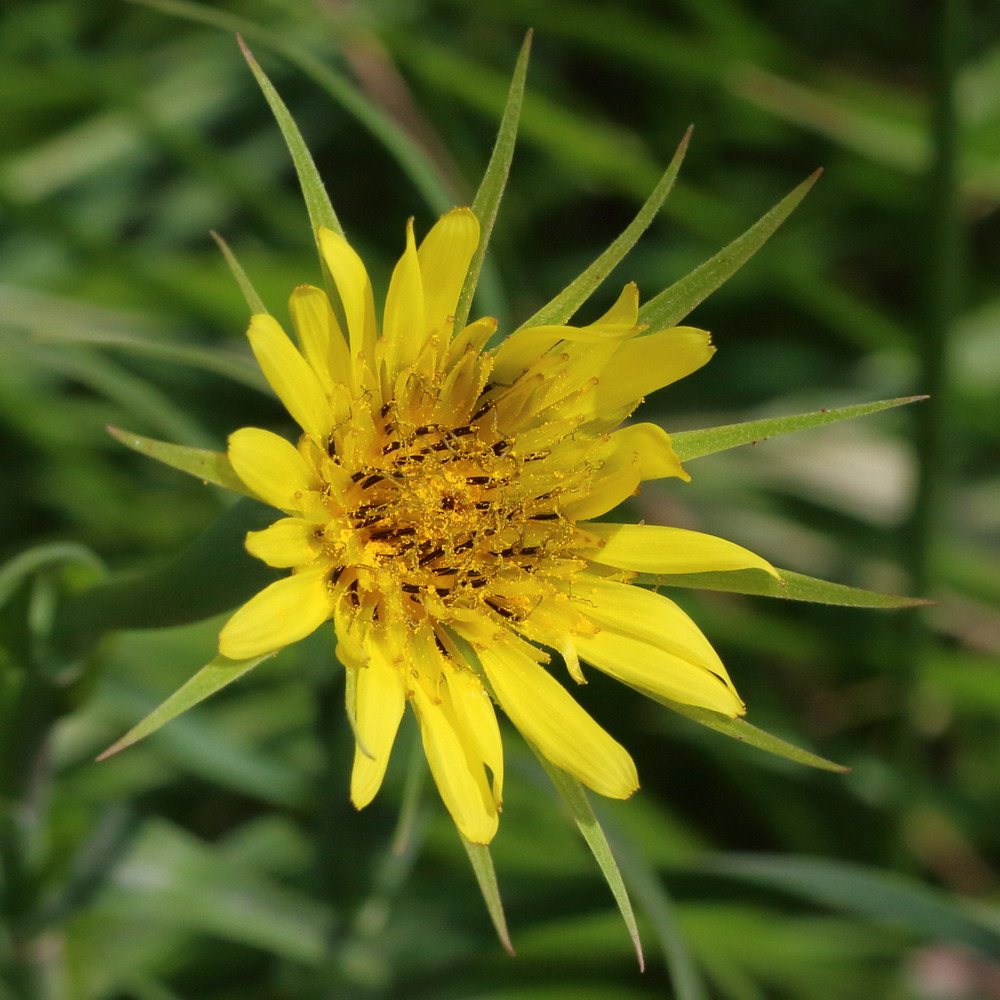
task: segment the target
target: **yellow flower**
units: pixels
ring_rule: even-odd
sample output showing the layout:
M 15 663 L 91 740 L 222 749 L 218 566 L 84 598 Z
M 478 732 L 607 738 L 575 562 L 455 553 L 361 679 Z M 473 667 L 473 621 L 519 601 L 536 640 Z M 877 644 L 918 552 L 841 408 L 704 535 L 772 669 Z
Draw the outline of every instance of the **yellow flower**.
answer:
M 637 571 L 665 574 L 773 567 L 746 549 L 712 536 L 671 527 L 593 522 L 636 492 L 642 480 L 687 476 L 662 429 L 646 422 L 617 428 L 647 394 L 699 369 L 714 353 L 707 333 L 686 326 L 651 332 L 637 326 L 638 292 L 630 283 L 606 315 L 588 326 L 549 325 L 517 330 L 496 351 L 484 348 L 497 326 L 487 317 L 454 331 L 455 308 L 481 233 L 474 213 L 460 207 L 444 215 L 417 247 L 411 224 L 389 287 L 379 330 L 371 285 L 363 262 L 341 235 L 320 229 L 322 254 L 339 296 L 346 332 L 322 289 L 300 285 L 289 300 L 298 348 L 270 315 L 253 316 L 248 338 L 267 380 L 303 431 L 296 446 L 264 429 L 240 428 L 229 439 L 229 460 L 248 489 L 286 516 L 246 537 L 247 550 L 271 566 L 293 570 L 240 607 L 219 634 L 219 652 L 235 661 L 252 658 L 295 642 L 332 619 L 339 657 L 348 672 L 348 709 L 357 739 L 350 798 L 359 809 L 372 800 L 380 786 L 407 701 L 418 718 L 424 749 L 442 799 L 468 841 L 487 844 L 496 832 L 502 799 L 503 755 L 494 702 L 548 760 L 602 795 L 626 799 L 639 785 L 630 755 L 580 707 L 548 666 L 555 651 L 574 682 L 584 683 L 581 660 L 640 690 L 735 717 L 745 709 L 717 655 L 695 624 L 668 598 L 629 583 Z

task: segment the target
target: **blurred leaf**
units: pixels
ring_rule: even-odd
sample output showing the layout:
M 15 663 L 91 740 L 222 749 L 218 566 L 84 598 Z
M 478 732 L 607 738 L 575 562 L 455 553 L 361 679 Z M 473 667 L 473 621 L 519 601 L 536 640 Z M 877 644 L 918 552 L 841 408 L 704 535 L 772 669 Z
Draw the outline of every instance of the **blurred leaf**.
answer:
M 489 914 L 499 939 L 505 950 L 511 955 L 515 954 L 510 938 L 491 854 L 488 846 L 471 842 L 459 833 L 462 844 L 466 851 Z
M 137 452 L 208 483 L 212 483 L 251 498 L 256 499 L 233 470 L 226 453 L 177 445 L 142 436 L 114 426 L 108 426 L 108 433 L 127 447 Z
M 259 295 L 225 239 L 213 229 L 210 234 L 220 249 L 229 268 L 243 295 L 251 314 L 267 314 L 268 311 L 262 299 Z M 256 366 L 253 366 L 258 378 L 262 378 Z
M 780 581 L 765 572 L 756 569 L 685 574 L 660 575 L 644 573 L 637 575 L 634 582 L 655 587 L 670 586 L 731 592 L 842 606 L 886 609 L 920 607 L 935 604 L 930 600 L 886 594 L 837 584 L 779 568 Z
M 104 572 L 105 566 L 99 557 L 87 547 L 74 542 L 54 542 L 35 546 L 9 559 L 0 566 L 0 606 L 4 605 L 23 581 L 36 572 L 67 563 L 77 563 L 99 572 Z
M 277 572 L 245 552 L 244 543 L 247 532 L 264 528 L 276 520 L 276 510 L 245 497 L 227 510 L 185 549 L 162 567 L 148 572 L 117 575 L 67 599 L 62 609 L 62 627 L 68 631 L 84 633 L 117 628 L 150 628 L 194 622 L 230 610 L 276 579 Z
M 256 40 L 283 56 L 328 93 L 350 114 L 374 135 L 394 158 L 431 207 L 442 214 L 455 205 L 456 197 L 446 186 L 427 157 L 402 129 L 352 84 L 306 49 L 246 19 L 205 5 L 184 0 L 129 0 L 174 16 L 206 24 Z
M 475 292 L 509 174 L 514 152 L 523 99 L 532 35 L 530 29 L 524 39 L 513 74 L 496 141 L 487 167 L 472 204 L 472 209 L 478 220 L 481 228 L 479 244 L 472 258 L 456 309 L 454 324 L 455 332 L 459 331 L 466 325 Z
M 783 434 L 799 431 L 849 418 L 866 415 L 897 406 L 925 399 L 927 396 L 911 396 L 785 417 L 769 418 L 698 430 L 677 432 L 671 435 L 671 443 L 680 461 L 687 461 L 749 443 L 753 444 Z
M 676 325 L 747 262 L 768 240 L 803 199 L 821 174 L 822 170 L 817 170 L 738 238 L 726 246 L 713 257 L 647 302 L 639 311 L 639 321 L 648 324 L 654 331 Z
M 263 93 L 280 128 L 293 161 L 314 237 L 319 248 L 317 229 L 324 226 L 343 236 L 343 231 L 311 154 L 291 114 L 274 87 L 255 59 L 241 36 L 237 35 L 237 40 L 244 56 Z
M 689 127 L 662 177 L 631 223 L 592 264 L 551 301 L 520 326 L 525 327 L 565 323 L 590 296 L 627 254 L 650 225 L 672 189 L 686 152 L 692 131 Z
M 636 688 L 644 695 L 699 724 L 767 752 L 794 762 L 819 769 L 847 774 L 851 769 L 828 760 L 753 726 L 741 718 L 734 719 L 703 708 L 676 702 L 641 688 Z
M 98 756 L 97 760 L 104 760 L 139 741 L 157 730 L 168 722 L 240 677 L 275 653 L 269 653 L 250 659 L 235 661 L 219 654 L 171 696 L 107 749 Z
M 784 855 L 719 854 L 707 861 L 704 866 L 708 871 L 787 892 L 817 904 L 914 931 L 933 940 L 952 940 L 1000 958 L 1000 929 L 994 919 L 981 918 L 973 908 L 956 899 L 902 875 L 831 859 Z
M 529 743 L 533 751 L 569 810 L 577 826 L 591 850 L 614 897 L 631 939 L 641 971 L 645 968 L 642 946 L 632 906 L 619 869 L 606 837 L 579 781 L 548 761 L 538 749 Z

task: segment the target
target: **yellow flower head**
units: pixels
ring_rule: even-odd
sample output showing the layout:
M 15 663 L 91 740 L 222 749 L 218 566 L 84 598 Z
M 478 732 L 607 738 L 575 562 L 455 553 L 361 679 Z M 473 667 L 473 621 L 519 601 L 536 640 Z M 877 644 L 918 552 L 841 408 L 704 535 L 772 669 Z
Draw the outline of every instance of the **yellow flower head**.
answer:
M 336 312 L 324 290 L 296 287 L 289 304 L 298 347 L 268 314 L 252 317 L 250 344 L 269 383 L 303 431 L 296 446 L 268 431 L 245 427 L 229 437 L 231 466 L 251 491 L 286 516 L 246 538 L 247 549 L 270 566 L 293 570 L 242 606 L 221 630 L 219 652 L 235 661 L 256 657 L 297 641 L 332 619 L 339 657 L 348 672 L 348 707 L 357 739 L 350 798 L 359 808 L 371 801 L 381 784 L 406 702 L 414 709 L 436 786 L 460 831 L 471 842 L 488 843 L 496 832 L 502 797 L 503 755 L 494 702 L 547 759 L 602 795 L 626 799 L 639 785 L 629 754 L 579 706 L 548 666 L 555 651 L 571 678 L 582 684 L 581 660 L 642 691 L 735 717 L 745 710 L 719 658 L 695 624 L 670 599 L 629 583 L 637 571 L 662 574 L 772 567 L 747 549 L 711 536 L 669 527 L 592 522 L 635 493 L 642 480 L 673 476 L 688 478 L 660 427 L 639 423 L 619 427 L 647 394 L 700 368 L 714 353 L 707 333 L 683 326 L 652 332 L 637 326 L 638 291 L 631 283 L 608 312 L 589 326 L 548 325 L 519 329 L 494 351 L 484 347 L 497 328 L 490 318 L 453 330 L 456 306 L 481 234 L 471 210 L 457 207 L 439 220 L 418 247 L 410 224 L 404 253 L 393 272 L 380 325 L 365 265 L 342 236 L 321 228 L 318 241 L 339 299 Z

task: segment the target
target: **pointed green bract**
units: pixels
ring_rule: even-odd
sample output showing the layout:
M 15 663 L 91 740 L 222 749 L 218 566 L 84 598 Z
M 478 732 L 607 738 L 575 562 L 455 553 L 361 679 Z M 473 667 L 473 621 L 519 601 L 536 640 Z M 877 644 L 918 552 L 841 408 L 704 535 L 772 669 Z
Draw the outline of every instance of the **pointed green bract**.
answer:
M 821 757 L 756 727 L 740 718 L 734 719 L 703 708 L 676 702 L 643 689 L 635 688 L 643 694 L 692 721 L 772 754 L 794 762 L 819 769 L 841 773 L 850 772 L 849 768 Z
M 209 450 L 178 445 L 142 436 L 110 425 L 107 431 L 119 441 L 131 449 L 202 480 L 250 497 L 254 496 L 234 472 L 226 454 Z
M 699 304 L 727 280 L 759 250 L 803 199 L 820 175 L 821 171 L 816 171 L 759 220 L 753 226 L 707 261 L 646 303 L 639 311 L 639 320 L 654 330 L 675 326 Z
M 242 676 L 274 653 L 268 654 L 250 659 L 237 661 L 218 655 L 164 702 L 155 709 L 120 739 L 98 756 L 97 760 L 104 760 L 141 740 L 203 700 Z
M 640 971 L 644 970 L 645 964 L 642 946 L 632 906 L 617 863 L 612 853 L 606 837 L 579 781 L 554 765 L 529 741 L 530 746 L 566 805 L 595 858 L 615 899 L 635 949 Z
M 690 431 L 676 432 L 670 435 L 671 444 L 678 458 L 683 462 L 743 445 L 755 443 L 770 438 L 872 413 L 926 399 L 926 396 L 910 396 L 784 417 L 770 418 Z
M 265 97 L 280 128 L 293 161 L 313 233 L 320 227 L 331 229 L 343 237 L 343 231 L 311 154 L 290 112 L 244 42 L 242 36 L 237 36 L 241 50 Z
M 456 331 L 461 330 L 467 322 L 476 288 L 508 177 L 513 156 L 524 93 L 532 36 L 530 29 L 524 39 L 515 68 L 495 145 L 481 183 L 473 201 L 472 209 L 480 224 L 480 237 L 479 244 L 472 258 L 456 309 L 454 327 Z
M 459 833 L 460 838 L 467 853 L 489 914 L 499 939 L 505 950 L 511 955 L 515 954 L 509 935 L 498 886 L 493 861 L 488 846 L 471 842 Z
M 692 131 L 689 127 L 662 177 L 631 223 L 592 264 L 551 301 L 522 324 L 520 328 L 565 323 L 601 284 L 632 248 L 653 221 L 671 190 L 675 181 L 687 150 Z
M 842 606 L 887 609 L 927 606 L 936 603 L 930 600 L 888 594 L 850 587 L 778 568 L 779 580 L 758 569 L 728 571 L 661 575 L 645 573 L 637 575 L 634 582 L 655 587 L 667 586 L 720 591 Z
M 245 271 L 240 264 L 225 239 L 213 229 L 210 234 L 220 249 L 229 268 L 243 295 L 251 315 L 265 314 L 269 312 L 250 281 Z

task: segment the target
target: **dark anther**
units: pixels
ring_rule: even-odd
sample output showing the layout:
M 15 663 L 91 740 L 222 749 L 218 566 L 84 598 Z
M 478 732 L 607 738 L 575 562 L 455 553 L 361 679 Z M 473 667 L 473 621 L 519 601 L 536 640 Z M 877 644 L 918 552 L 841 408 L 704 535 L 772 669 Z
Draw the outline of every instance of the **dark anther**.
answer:
M 491 450 L 495 455 L 500 456 L 511 447 L 511 442 L 504 440 L 500 440 L 491 446 Z
M 401 441 L 392 441 L 382 448 L 382 454 L 385 455 L 397 450 L 401 447 Z
M 336 584 L 343 573 L 346 566 L 340 566 L 335 569 L 331 575 L 330 580 L 331 584 Z
M 327 454 L 331 458 L 335 456 L 336 452 L 336 443 L 333 437 L 330 437 L 327 442 L 326 446 L 326 450 Z
M 430 446 L 428 450 L 433 451 L 443 451 L 448 449 L 449 445 L 444 441 L 440 441 Z
M 470 580 L 470 586 L 475 589 L 481 588 L 486 585 L 488 581 L 484 578 L 478 578 Z
M 509 557 L 514 555 L 514 550 L 512 547 L 504 548 L 501 552 L 495 554 L 504 557 Z
M 356 528 L 369 528 L 374 524 L 378 524 L 382 519 L 382 514 L 377 514 L 372 517 L 367 517 L 354 526 Z
M 388 528 L 390 529 L 383 529 L 373 532 L 369 536 L 371 540 L 384 540 L 393 537 L 396 533 L 395 529 Z
M 414 436 L 419 436 L 424 435 L 429 433 L 433 430 L 432 426 L 424 425 L 416 428 L 413 432 Z
M 529 462 L 538 461 L 547 458 L 550 453 L 546 451 L 542 451 L 540 452 L 533 452 L 523 457 L 522 461 Z
M 450 511 L 455 509 L 456 503 L 454 498 L 449 496 L 442 497 L 441 508 L 444 510 Z
M 450 575 L 454 575 L 458 573 L 458 568 L 443 568 L 434 570 L 436 575 L 442 575 L 446 576 Z
M 478 510 L 487 510 L 491 508 L 492 504 L 488 501 L 481 501 L 474 504 L 473 503 L 473 507 Z
M 418 566 L 423 566 L 444 554 L 444 549 L 440 547 L 436 547 L 435 549 L 423 556 L 418 561 Z
M 416 585 L 412 584 L 405 583 L 401 585 L 401 590 L 406 593 L 413 594 L 420 592 L 420 587 Z
M 367 472 L 362 470 L 352 474 L 351 478 L 352 482 L 356 483 L 367 476 L 368 474 Z
M 450 654 L 445 646 L 439 636 L 435 635 L 435 643 L 440 653 L 447 658 L 450 658 Z
M 392 407 L 391 403 L 387 402 L 381 407 L 380 412 L 380 416 L 384 418 L 388 413 Z
M 361 489 L 367 489 L 379 482 L 384 480 L 385 476 L 374 474 L 368 476 L 361 484 Z
M 515 612 L 505 608 L 489 600 L 484 602 L 498 614 L 505 618 L 510 619 L 515 618 L 516 616 Z
M 448 596 L 452 591 L 448 588 L 435 588 L 435 592 L 437 596 L 442 597 Z
M 559 514 L 554 512 L 530 515 L 529 519 L 536 520 L 555 520 L 559 518 Z
M 519 555 L 531 556 L 536 555 L 539 551 L 539 546 L 530 546 L 522 548 L 519 552 Z
M 466 541 L 454 547 L 454 551 L 456 552 L 466 551 L 472 548 L 474 543 L 472 537 Z
M 474 429 L 470 426 L 461 426 L 463 427 L 454 428 L 451 433 L 457 437 L 466 436 L 474 433 Z
M 416 529 L 412 527 L 404 527 L 397 529 L 393 532 L 394 536 L 398 538 L 406 536 L 411 536 L 416 534 Z
M 492 483 L 492 477 L 488 476 L 474 476 L 470 477 L 466 477 L 466 482 L 471 485 L 486 485 Z

